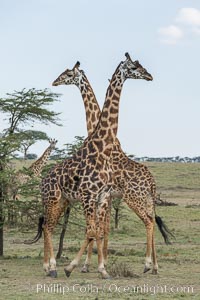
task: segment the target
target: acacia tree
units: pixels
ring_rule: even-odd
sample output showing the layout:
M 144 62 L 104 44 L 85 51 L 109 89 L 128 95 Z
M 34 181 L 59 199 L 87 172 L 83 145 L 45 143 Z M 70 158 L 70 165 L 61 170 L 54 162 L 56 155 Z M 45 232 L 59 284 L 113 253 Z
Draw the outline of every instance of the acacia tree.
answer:
M 14 137 L 13 135 L 5 137 L 2 136 L 2 133 L 0 136 L 0 256 L 4 255 L 3 254 L 3 235 L 4 215 L 4 204 L 6 200 L 7 196 L 7 186 L 9 179 L 10 175 L 10 171 L 7 164 L 12 153 L 19 147 L 19 143 L 18 142 Z
M 40 131 L 28 130 L 24 130 L 26 131 L 21 131 L 19 132 L 21 141 L 21 146 L 20 150 L 23 152 L 24 156 L 24 160 L 28 158 L 27 157 L 28 149 L 34 144 L 38 141 L 41 140 L 49 140 L 49 138 L 45 132 Z
M 3 184 L 2 180 L 3 180 L 2 176 L 3 170 L 3 165 L 1 161 L 0 166 L 0 256 L 4 255 L 3 254 L 3 226 L 4 222 L 3 207 L 4 194 L 3 191 Z
M 58 115 L 60 114 L 49 110 L 47 107 L 57 101 L 60 95 L 61 94 L 53 93 L 47 89 L 42 90 L 38 90 L 34 88 L 30 89 L 24 89 L 20 91 L 14 91 L 14 93 L 7 93 L 7 98 L 0 98 L 0 111 L 6 114 L 9 120 L 9 124 L 8 133 L 11 134 L 19 130 L 19 126 L 32 125 L 36 122 L 42 123 L 46 125 L 50 123 L 60 125 Z
M 74 154 L 75 153 L 76 153 L 83 144 L 85 138 L 83 137 L 85 136 L 75 136 L 75 140 L 71 143 L 69 143 L 65 144 L 66 148 L 67 155 L 68 157 L 72 157 Z
M 7 199 L 7 184 L 8 186 L 10 171 L 8 167 L 7 169 L 7 164 L 10 157 L 13 151 L 19 147 L 19 143 L 18 142 L 14 137 L 13 135 L 12 135 L 5 137 L 1 133 L 0 140 L 0 255 L 3 255 L 3 234 L 4 214 L 4 204 Z
M 123 203 L 122 199 L 118 198 L 114 198 L 112 202 L 112 206 L 114 210 L 114 227 L 115 229 L 119 229 L 119 223 L 120 219 L 122 219 L 124 217 L 123 212 Z
M 15 91 L 12 93 L 7 93 L 5 98 L 0 98 L 0 112 L 5 114 L 8 127 L 3 130 L 0 134 L 0 256 L 4 255 L 3 254 L 3 233 L 4 215 L 4 211 L 3 206 L 7 197 L 7 186 L 9 174 L 8 169 L 8 163 L 12 155 L 15 151 L 20 150 L 21 144 L 23 137 L 22 131 L 25 126 L 33 126 L 35 122 L 41 123 L 46 125 L 50 124 L 61 125 L 59 122 L 59 114 L 49 109 L 48 106 L 52 105 L 54 102 L 59 100 L 59 94 L 53 93 L 47 89 L 39 90 L 33 88 L 31 89 L 24 89 L 20 91 Z

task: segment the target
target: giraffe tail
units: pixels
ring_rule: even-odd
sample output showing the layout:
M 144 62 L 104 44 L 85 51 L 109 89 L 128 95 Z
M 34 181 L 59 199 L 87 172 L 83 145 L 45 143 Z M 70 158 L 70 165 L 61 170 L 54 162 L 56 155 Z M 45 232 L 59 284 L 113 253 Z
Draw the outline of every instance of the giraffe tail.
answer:
M 173 237 L 174 239 L 175 237 L 168 228 L 161 218 L 162 217 L 160 217 L 156 215 L 155 218 L 156 222 L 161 233 L 163 237 L 166 244 L 171 244 L 170 239 L 169 241 L 169 236 Z
M 43 229 L 44 220 L 44 216 L 40 216 L 42 217 L 39 217 L 38 227 L 38 231 L 36 236 L 31 240 L 26 240 L 25 239 L 24 244 L 31 244 L 35 243 L 41 238 Z

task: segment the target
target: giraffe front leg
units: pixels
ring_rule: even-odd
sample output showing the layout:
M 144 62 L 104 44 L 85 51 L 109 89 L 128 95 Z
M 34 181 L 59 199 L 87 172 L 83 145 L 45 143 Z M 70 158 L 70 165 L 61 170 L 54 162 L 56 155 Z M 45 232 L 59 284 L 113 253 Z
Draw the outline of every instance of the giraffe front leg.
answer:
M 91 202 L 91 207 L 90 205 L 91 211 L 90 209 L 90 215 L 86 209 L 87 205 L 86 208 L 84 205 L 85 201 L 83 201 L 83 205 L 86 221 L 87 226 L 86 227 L 86 233 L 85 240 L 81 247 L 81 248 L 78 253 L 74 259 L 64 270 L 67 277 L 69 277 L 74 268 L 77 267 L 83 254 L 90 243 L 96 236 L 95 237 L 96 231 L 94 215 L 95 217 L 95 201 Z M 90 250 L 92 250 L 91 248 Z
M 64 268 L 65 273 L 68 278 L 70 276 L 72 271 L 73 271 L 75 267 L 77 267 L 83 254 L 87 247 L 90 241 L 87 237 L 86 235 L 86 238 L 84 242 L 81 247 L 81 248 L 75 258 L 69 265 Z
M 98 272 L 101 273 L 102 279 L 110 279 L 110 276 L 106 270 L 105 265 L 105 259 L 107 259 L 107 253 L 108 235 L 108 231 L 110 219 L 109 214 L 110 197 L 110 193 L 107 193 L 104 195 L 104 199 L 101 199 L 101 202 L 98 208 L 97 215 L 97 226 L 96 224 L 97 230 L 97 235 L 96 239 L 98 255 Z
M 96 237 L 96 227 L 95 222 L 93 214 L 92 216 L 88 217 L 87 235 L 90 241 L 88 246 L 86 259 L 84 265 L 81 270 L 81 272 L 85 273 L 89 272 L 89 267 L 91 262 L 92 252 L 94 244 L 94 237 Z M 94 209 L 95 211 L 95 208 Z
M 103 280 L 104 279 L 110 279 L 110 276 L 106 270 L 105 265 L 105 255 L 107 259 L 107 242 L 106 244 L 104 238 L 105 234 L 104 229 L 105 229 L 104 225 L 100 219 L 99 225 L 98 223 L 97 228 L 97 235 L 96 240 L 98 256 L 98 271 L 101 275 Z
M 94 239 L 92 239 L 89 244 L 87 250 L 87 254 L 85 262 L 81 270 L 82 273 L 88 273 L 89 271 L 89 267 L 91 263 L 92 252 L 93 250 L 94 243 Z
M 104 237 L 104 244 L 103 248 L 104 262 L 105 266 L 107 265 L 108 255 L 108 239 L 110 228 L 110 222 L 111 208 L 111 204 L 112 200 L 110 197 L 110 200 L 108 208 L 105 219 Z
M 106 270 L 104 263 L 103 246 L 104 241 L 103 238 L 99 238 L 98 236 L 96 243 L 97 243 L 98 259 L 98 271 L 101 275 L 103 280 L 104 279 L 110 279 L 110 276 Z

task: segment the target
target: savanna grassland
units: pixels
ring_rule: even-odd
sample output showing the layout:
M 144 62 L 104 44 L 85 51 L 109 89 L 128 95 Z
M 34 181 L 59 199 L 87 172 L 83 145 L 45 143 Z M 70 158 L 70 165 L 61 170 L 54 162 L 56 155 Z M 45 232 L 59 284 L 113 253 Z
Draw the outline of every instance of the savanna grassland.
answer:
M 146 245 L 145 229 L 143 223 L 123 204 L 123 216 L 118 230 L 113 230 L 112 222 L 109 244 L 109 258 L 107 268 L 113 279 L 108 280 L 101 280 L 97 271 L 97 253 L 93 255 L 90 273 L 84 274 L 80 272 L 81 266 L 74 270 L 70 278 L 66 278 L 63 268 L 75 255 L 83 241 L 84 227 L 78 227 L 71 222 L 68 226 L 64 246 L 63 257 L 57 261 L 58 269 L 58 276 L 55 280 L 45 276 L 42 268 L 43 248 L 43 239 L 32 245 L 25 245 L 19 242 L 35 236 L 37 225 L 33 228 L 10 228 L 5 225 L 4 238 L 4 250 L 5 256 L 0 261 L 0 299 L 16 300 L 21 299 L 103 299 L 136 299 L 140 300 L 151 299 L 200 299 L 200 164 L 164 163 L 148 163 L 149 168 L 155 176 L 161 199 L 177 204 L 177 206 L 157 206 L 156 211 L 163 219 L 175 236 L 171 245 L 165 245 L 159 232 L 156 227 L 156 243 L 159 268 L 159 275 L 153 275 L 149 273 L 143 274 L 145 249 Z M 54 235 L 54 243 L 55 253 L 58 248 L 58 243 L 61 226 L 58 225 Z M 83 264 L 84 257 L 80 263 Z

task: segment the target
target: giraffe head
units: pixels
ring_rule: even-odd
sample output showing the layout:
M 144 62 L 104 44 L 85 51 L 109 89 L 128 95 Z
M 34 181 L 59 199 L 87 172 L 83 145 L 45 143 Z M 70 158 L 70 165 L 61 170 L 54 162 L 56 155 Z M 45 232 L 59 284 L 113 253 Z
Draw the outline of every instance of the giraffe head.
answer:
M 58 141 L 54 139 L 50 139 L 49 141 L 50 145 L 49 148 L 50 146 L 51 150 L 55 149 L 56 144 Z
M 52 84 L 53 86 L 64 85 L 69 85 L 74 84 L 78 86 L 79 86 L 81 77 L 82 77 L 82 72 L 83 71 L 79 70 L 80 62 L 77 61 L 77 62 L 74 66 L 72 70 L 68 69 L 67 69 L 62 73 L 58 76 L 58 77 Z
M 125 80 L 129 78 L 136 79 L 143 79 L 148 81 L 152 81 L 153 79 L 152 75 L 149 73 L 147 71 L 139 62 L 138 60 L 134 61 L 133 61 L 128 53 L 125 53 L 126 59 L 126 60 L 119 65 L 119 69 L 121 72 L 122 79 L 125 81 Z

